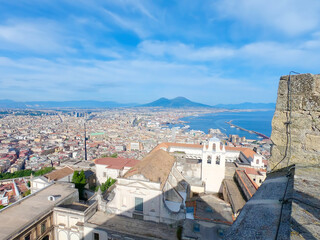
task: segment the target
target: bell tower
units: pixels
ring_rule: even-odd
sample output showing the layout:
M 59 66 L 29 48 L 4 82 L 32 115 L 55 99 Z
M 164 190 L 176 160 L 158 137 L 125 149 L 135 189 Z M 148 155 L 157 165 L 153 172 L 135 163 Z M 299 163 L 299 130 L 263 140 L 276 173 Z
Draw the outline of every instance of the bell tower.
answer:
M 211 138 L 208 143 L 203 145 L 202 162 L 202 169 L 201 179 L 205 184 L 205 192 L 222 192 L 222 182 L 225 176 L 225 146 L 221 144 L 220 140 L 216 138 Z

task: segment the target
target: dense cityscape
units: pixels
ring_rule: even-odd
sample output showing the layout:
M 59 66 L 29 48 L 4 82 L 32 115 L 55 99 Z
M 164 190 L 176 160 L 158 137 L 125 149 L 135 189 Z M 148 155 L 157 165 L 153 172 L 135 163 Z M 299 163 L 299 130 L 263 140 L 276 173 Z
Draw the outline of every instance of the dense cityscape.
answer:
M 191 187 L 196 188 L 203 186 L 202 179 L 193 174 L 187 173 L 197 165 L 188 165 L 184 158 L 197 162 L 201 155 L 188 154 L 188 148 L 198 148 L 206 145 L 209 139 L 219 139 L 229 153 L 223 160 L 226 165 L 226 175 L 234 176 L 236 167 L 246 172 L 246 178 L 256 182 L 254 187 L 260 186 L 266 176 L 265 174 L 270 152 L 271 143 L 270 139 L 252 140 L 236 135 L 225 135 L 218 129 L 210 129 L 206 132 L 191 129 L 187 122 L 180 118 L 191 116 L 199 116 L 209 113 L 231 111 L 222 109 L 194 108 L 185 109 L 163 108 L 130 108 L 99 110 L 72 110 L 7 110 L 1 112 L 0 127 L 0 150 L 1 156 L 0 160 L 1 176 L 0 199 L 2 208 L 21 200 L 38 189 L 36 182 L 38 176 L 44 176 L 47 181 L 60 181 L 68 176 L 68 182 L 75 182 L 74 177 L 76 171 L 85 171 L 87 185 L 86 194 L 92 195 L 98 188 L 107 191 L 116 180 L 108 181 L 124 176 L 130 165 L 126 159 L 134 159 L 135 163 L 132 166 L 142 161 L 159 148 L 172 152 L 177 160 L 177 167 Z M 246 151 L 252 151 L 247 155 L 258 154 L 261 158 L 261 164 L 257 167 L 251 166 L 249 158 L 241 162 L 241 152 L 245 157 Z M 175 145 L 182 148 L 174 151 L 169 149 Z M 115 169 L 122 169 L 122 172 L 112 173 Z M 113 171 L 109 172 L 104 170 L 106 166 Z M 120 167 L 111 167 L 115 164 Z M 236 209 L 233 214 L 238 214 Z M 236 161 L 239 165 L 233 165 Z M 195 194 L 199 190 L 193 190 Z M 86 199 L 82 195 L 80 199 Z M 242 206 L 246 200 L 242 200 Z M 235 187 L 234 182 L 231 187 Z
M 1 155 L 0 162 L 1 172 L 13 172 L 24 169 L 38 170 L 44 167 L 50 167 L 57 166 L 71 159 L 84 160 L 85 156 L 84 140 L 87 135 L 87 160 L 92 160 L 102 156 L 109 156 L 115 153 L 122 158 L 130 158 L 141 159 L 157 145 L 162 142 L 171 142 L 195 144 L 203 143 L 212 136 L 214 131 L 205 133 L 201 131 L 188 129 L 187 122 L 185 127 L 166 127 L 170 124 L 181 123 L 180 118 L 210 112 L 210 110 L 157 110 L 151 111 L 147 109 L 116 109 L 114 110 L 90 112 L 86 111 L 72 111 L 68 112 L 50 111 L 41 111 L 39 116 L 32 116 L 32 111 L 26 111 L 22 114 L 18 111 L 1 115 L 0 134 L 1 145 L 0 150 Z M 237 146 L 241 145 L 256 148 L 268 160 L 270 149 L 269 142 L 265 140 L 258 142 L 253 140 L 237 138 L 232 135 L 230 139 L 225 136 L 225 140 L 230 140 L 230 144 Z
M 177 1 L 119 0 L 88 1 L 82 0 L 40 1 L 36 0 L 0 1 L 0 240 L 252 240 L 320 240 L 320 76 L 319 71 L 320 37 L 320 1 L 314 0 L 251 0 Z

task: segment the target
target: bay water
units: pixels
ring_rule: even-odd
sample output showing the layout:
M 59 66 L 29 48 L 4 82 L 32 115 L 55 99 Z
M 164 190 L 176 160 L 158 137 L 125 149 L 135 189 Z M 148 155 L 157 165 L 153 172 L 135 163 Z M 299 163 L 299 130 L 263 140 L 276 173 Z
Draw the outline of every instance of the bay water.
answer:
M 240 137 L 244 136 L 248 139 L 262 139 L 255 134 L 240 130 L 227 124 L 226 122 L 232 120 L 232 123 L 248 130 L 253 130 L 261 133 L 266 135 L 270 137 L 272 128 L 271 124 L 274 112 L 275 111 L 253 111 L 251 112 L 228 112 L 212 113 L 203 115 L 186 117 L 179 120 L 186 121 L 185 124 L 190 126 L 190 130 L 200 130 L 207 133 L 210 128 L 215 129 L 220 129 L 221 132 L 227 134 L 228 137 L 230 133 L 231 134 L 236 134 L 240 136 Z

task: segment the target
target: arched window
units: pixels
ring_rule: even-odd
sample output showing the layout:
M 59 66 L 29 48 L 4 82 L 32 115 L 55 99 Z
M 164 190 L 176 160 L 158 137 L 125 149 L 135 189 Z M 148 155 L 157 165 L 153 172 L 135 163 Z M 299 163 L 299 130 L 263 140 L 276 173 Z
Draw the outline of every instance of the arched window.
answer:
M 212 157 L 210 156 L 208 156 L 207 159 L 207 163 L 210 164 L 211 164 Z
M 220 165 L 220 156 L 217 156 L 216 159 L 216 164 L 219 165 Z

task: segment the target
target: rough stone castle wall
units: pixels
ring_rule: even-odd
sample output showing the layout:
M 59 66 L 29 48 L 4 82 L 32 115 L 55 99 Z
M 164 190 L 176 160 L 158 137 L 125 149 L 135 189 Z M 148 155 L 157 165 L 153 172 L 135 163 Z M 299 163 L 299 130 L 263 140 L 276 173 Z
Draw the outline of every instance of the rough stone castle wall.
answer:
M 296 163 L 300 165 L 320 164 L 320 75 L 304 74 L 298 75 L 291 75 L 290 87 L 291 99 L 291 153 L 290 164 Z M 289 76 L 281 76 L 279 84 L 276 108 L 272 123 L 272 130 L 271 139 L 274 144 L 272 150 L 270 164 L 271 168 L 284 157 L 285 153 L 287 139 L 286 128 L 286 124 L 290 113 L 287 108 L 288 100 L 288 90 Z M 283 167 L 288 163 L 286 158 L 277 168 Z

